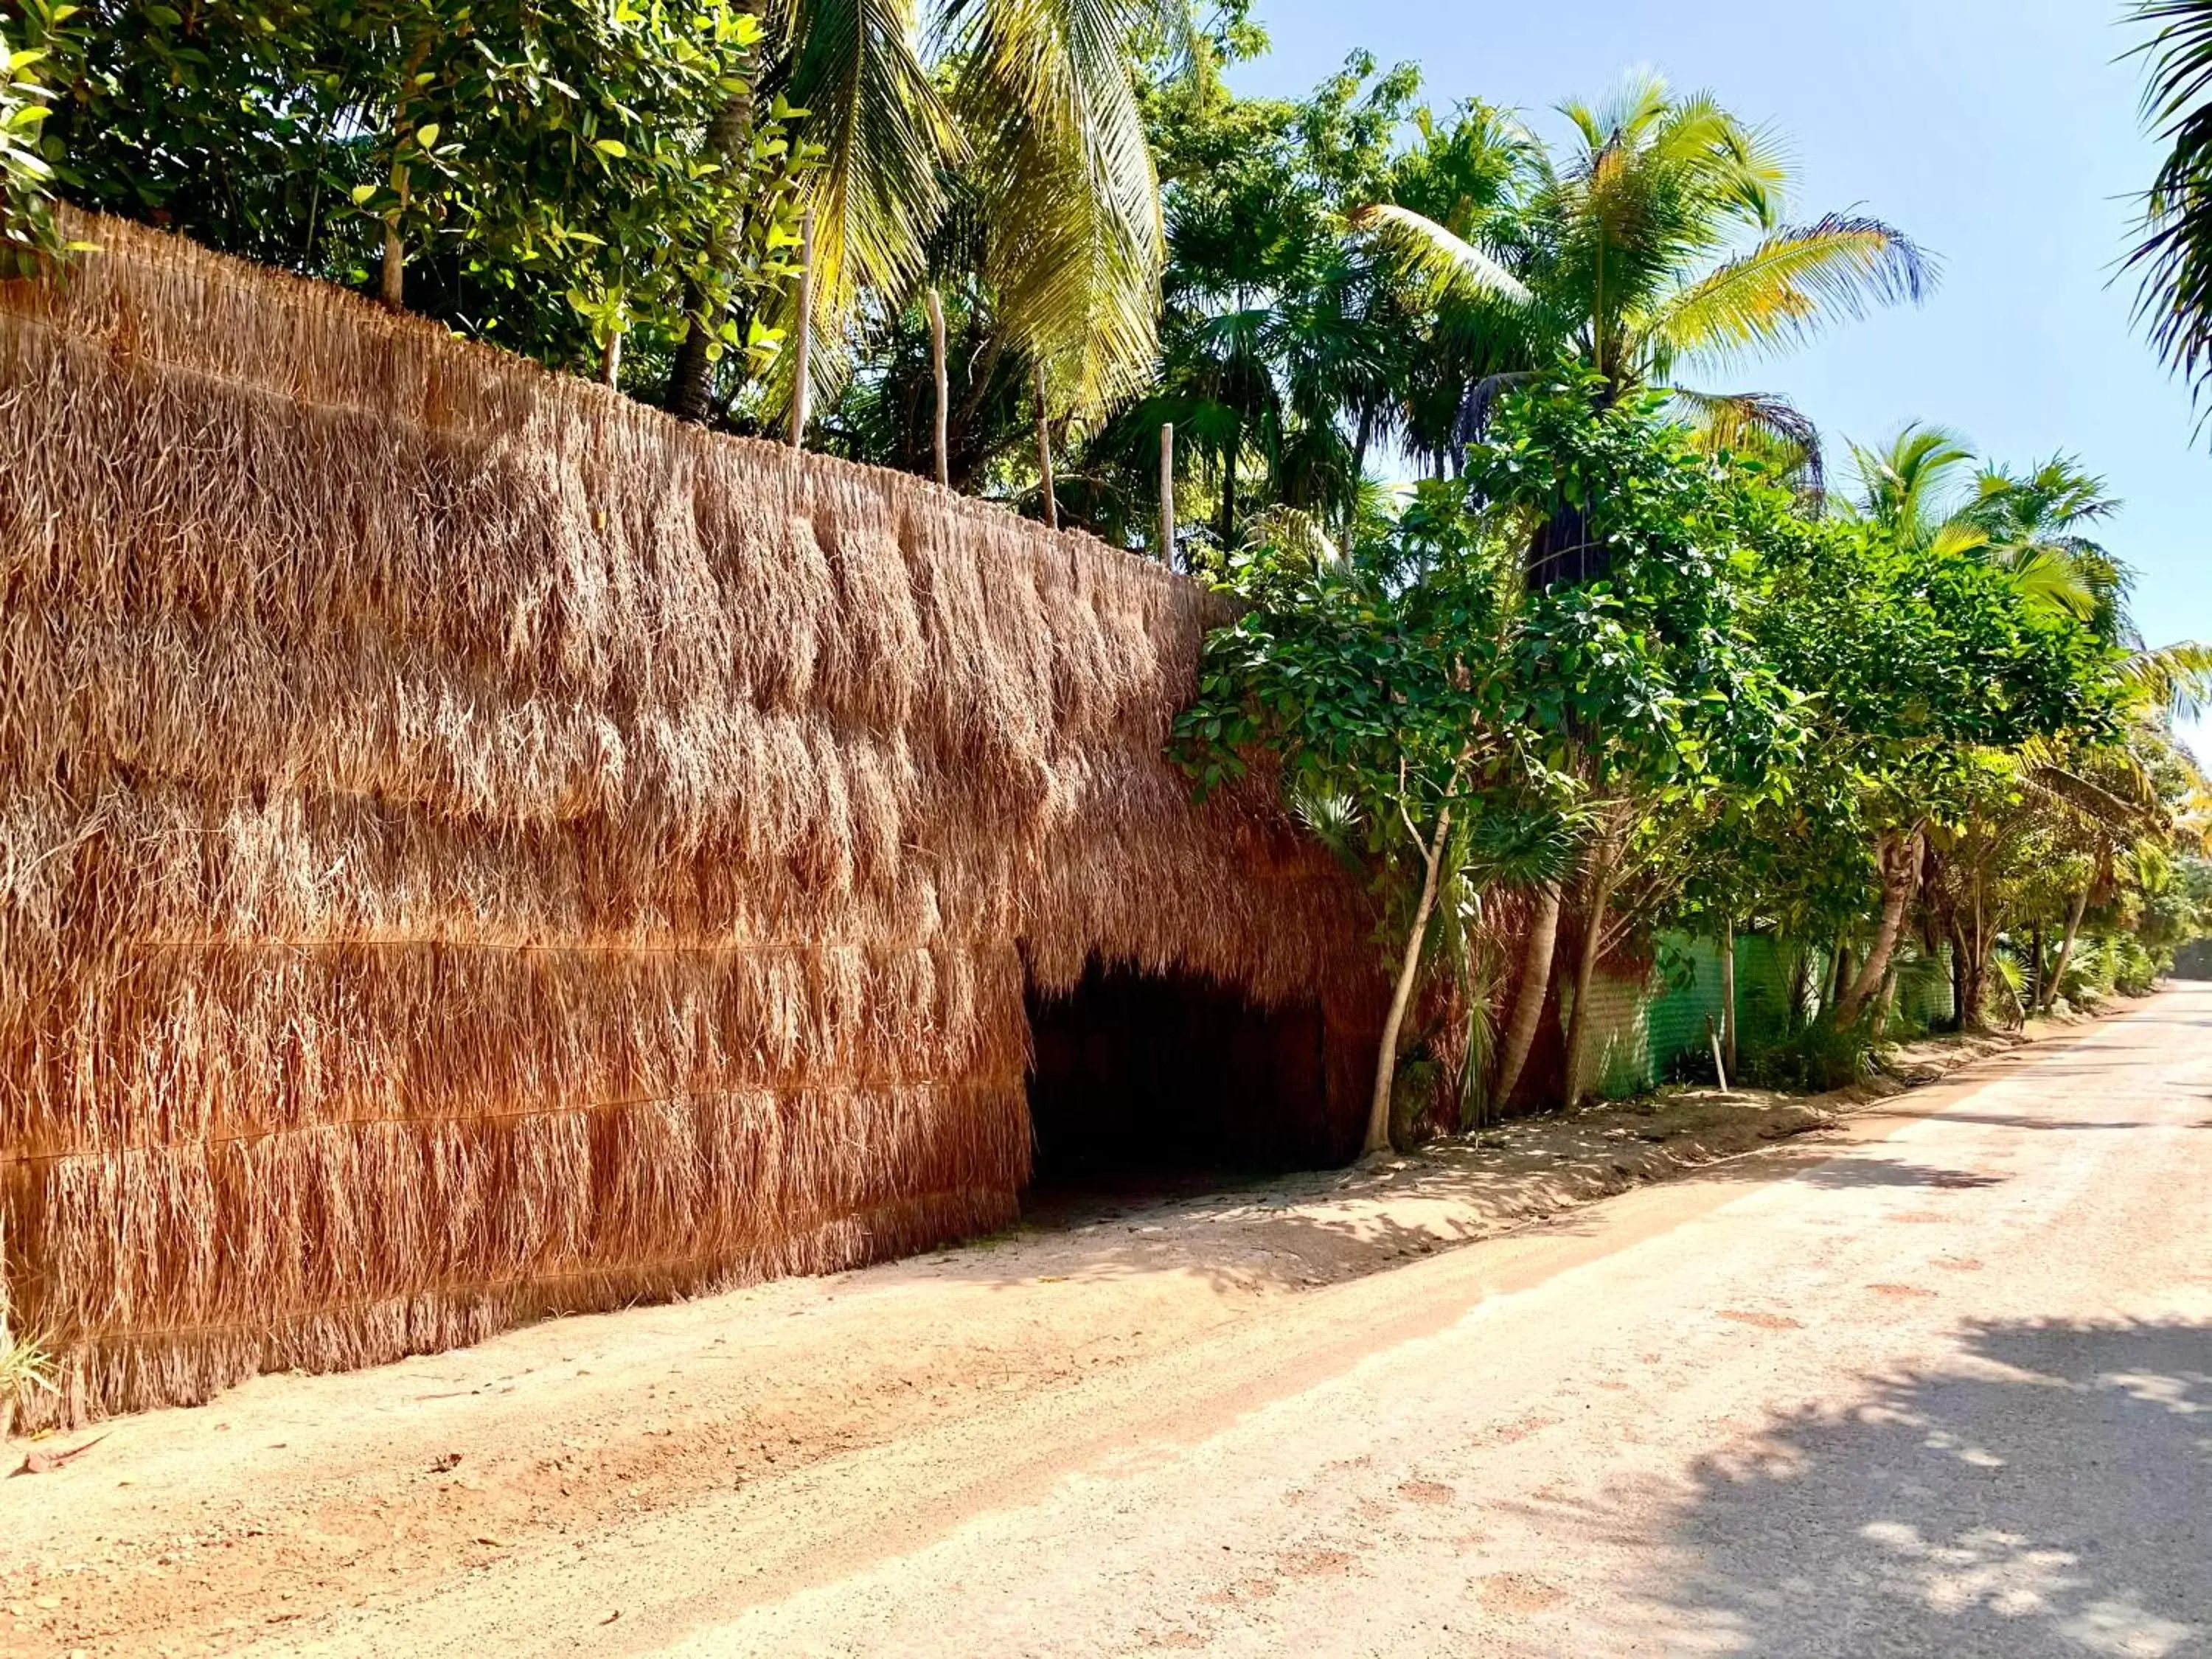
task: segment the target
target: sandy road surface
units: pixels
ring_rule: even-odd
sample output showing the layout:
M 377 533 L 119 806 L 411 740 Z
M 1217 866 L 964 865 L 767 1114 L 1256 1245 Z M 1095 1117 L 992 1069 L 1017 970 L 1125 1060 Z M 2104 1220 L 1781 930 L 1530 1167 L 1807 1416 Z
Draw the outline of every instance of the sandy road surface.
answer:
M 1000 1277 L 929 1263 L 669 1309 L 540 1327 L 475 1350 L 348 1378 L 269 1379 L 206 1410 L 132 1419 L 77 1465 L 0 1494 L 22 1559 L 0 1580 L 0 1650 L 370 1654 L 2212 1654 L 2212 989 L 2194 989 L 1893 1105 L 1815 1148 L 1796 1143 L 1444 1254 L 1386 1233 L 1404 1265 L 1336 1283 L 1279 1285 L 1259 1257 L 1206 1277 L 1079 1240 L 1017 1250 Z M 873 1369 L 823 1358 L 866 1349 Z

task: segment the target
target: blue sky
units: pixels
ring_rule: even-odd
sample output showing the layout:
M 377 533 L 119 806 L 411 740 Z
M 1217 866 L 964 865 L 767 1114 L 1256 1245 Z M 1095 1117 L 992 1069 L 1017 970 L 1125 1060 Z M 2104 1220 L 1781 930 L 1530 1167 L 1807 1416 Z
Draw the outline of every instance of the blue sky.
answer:
M 1302 93 L 1363 46 L 1383 63 L 1420 64 L 1429 100 L 1440 107 L 1470 94 L 1522 109 L 1540 133 L 1559 134 L 1551 106 L 1571 95 L 1596 100 L 1631 67 L 1656 68 L 1680 89 L 1709 88 L 1738 114 L 1775 128 L 1799 170 L 1792 216 L 1856 208 L 1897 223 L 1942 259 L 1944 279 L 1925 307 L 1845 325 L 1809 348 L 1734 378 L 1790 397 L 1834 440 L 1878 441 L 1915 417 L 1952 426 L 1984 453 L 2021 465 L 2064 449 L 2106 477 L 2128 508 L 2103 538 L 2140 572 L 2136 614 L 2152 643 L 2212 636 L 2212 450 L 2197 441 L 2187 391 L 2169 378 L 2130 322 L 2133 283 L 2112 278 L 2158 153 L 2137 126 L 2138 65 L 2115 61 L 2135 38 L 2118 22 L 2121 0 L 1823 0 L 1778 10 L 1679 0 L 1583 0 L 1438 4 L 1433 0 L 1257 0 L 1274 50 L 1234 77 L 1245 92 Z

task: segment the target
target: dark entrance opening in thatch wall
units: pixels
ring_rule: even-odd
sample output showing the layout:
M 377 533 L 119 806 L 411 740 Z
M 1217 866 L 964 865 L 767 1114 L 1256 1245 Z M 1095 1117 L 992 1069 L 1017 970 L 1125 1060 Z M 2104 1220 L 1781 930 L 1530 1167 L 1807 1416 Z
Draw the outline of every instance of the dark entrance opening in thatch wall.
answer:
M 1316 1002 L 1265 1010 L 1206 979 L 1182 975 L 1152 975 L 1093 963 L 1072 994 L 1027 998 L 1036 1054 L 1028 1091 L 1035 1145 L 1034 1188 L 1140 1191 L 1153 1186 L 1185 1186 L 1197 1177 L 1271 1172 L 1342 1164 L 1354 1151 L 1328 1111 L 1324 1019 Z

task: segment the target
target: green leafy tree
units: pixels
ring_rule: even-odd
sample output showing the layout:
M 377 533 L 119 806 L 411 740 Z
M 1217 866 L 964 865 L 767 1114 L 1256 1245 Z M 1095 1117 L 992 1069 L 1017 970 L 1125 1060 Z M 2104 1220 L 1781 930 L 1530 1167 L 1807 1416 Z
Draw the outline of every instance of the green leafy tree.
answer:
M 180 9 L 146 0 L 88 0 L 82 52 L 56 99 L 59 179 L 77 201 L 177 228 L 221 248 L 313 274 L 374 285 L 383 297 L 562 366 L 587 363 L 609 374 L 621 339 L 633 329 L 660 359 L 685 327 L 684 294 L 705 285 L 758 319 L 793 273 L 795 191 L 811 158 L 792 143 L 788 106 L 764 109 L 741 154 L 702 161 L 706 126 L 732 96 L 749 96 L 763 26 L 729 0 L 667 7 L 656 0 L 352 0 L 248 5 L 222 0 Z M 765 325 L 719 337 L 758 370 L 776 343 Z
M 1771 540 L 1799 533 L 1790 494 L 1726 454 L 1706 454 L 1660 418 L 1650 399 L 1606 403 L 1589 370 L 1508 399 L 1492 438 L 1468 452 L 1466 489 L 1523 544 L 1572 526 L 1575 543 L 1553 549 L 1603 568 L 1597 580 L 1532 586 L 1525 604 L 1527 714 L 1548 735 L 1547 763 L 1575 781 L 1582 832 L 1579 875 L 1581 930 L 1569 1017 L 1565 1100 L 1579 1098 L 1589 994 L 1597 963 L 1665 913 L 1697 874 L 1699 850 L 1715 824 L 1787 797 L 1805 736 L 1795 693 L 1767 665 L 1741 616 L 1750 556 Z M 1516 1085 L 1545 994 L 1557 896 L 1540 906 L 1500 1070 L 1501 1096 Z
M 1377 888 L 1396 971 L 1376 1064 L 1364 1152 L 1387 1151 L 1401 1036 L 1413 1006 L 1441 896 L 1481 860 L 1503 869 L 1545 845 L 1562 782 L 1540 763 L 1525 714 L 1509 556 L 1447 487 L 1424 491 L 1389 535 L 1364 545 L 1346 561 L 1316 560 L 1304 550 L 1267 545 L 1231 556 L 1224 575 L 1245 602 L 1240 618 L 1208 636 L 1198 697 L 1176 723 L 1176 752 L 1204 792 L 1266 757 L 1309 820 L 1332 819 L 1338 842 L 1352 842 Z

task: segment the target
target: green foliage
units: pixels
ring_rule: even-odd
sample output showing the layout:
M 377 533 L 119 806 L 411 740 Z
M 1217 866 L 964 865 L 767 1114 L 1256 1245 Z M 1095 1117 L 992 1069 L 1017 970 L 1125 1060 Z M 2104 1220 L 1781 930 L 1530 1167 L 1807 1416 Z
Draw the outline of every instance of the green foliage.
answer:
M 66 249 L 52 210 L 62 141 L 49 130 L 58 86 L 80 47 L 73 22 L 77 8 L 55 0 L 15 0 L 0 5 L 0 279 L 25 276 Z
M 733 301 L 757 320 L 793 274 L 796 185 L 814 157 L 790 135 L 798 112 L 778 102 L 756 110 L 740 154 L 716 158 L 708 132 L 734 100 L 747 100 L 763 25 L 732 0 L 283 0 L 253 5 L 216 0 L 180 9 L 146 0 L 88 0 L 83 52 L 59 96 L 60 178 L 69 194 L 91 206 L 175 228 L 222 249 L 342 281 L 367 283 L 393 234 L 408 260 L 410 306 L 558 366 L 592 363 L 617 332 L 636 327 L 648 349 L 682 331 L 689 294 L 717 317 Z M 778 337 L 732 321 L 718 342 L 762 368 Z

